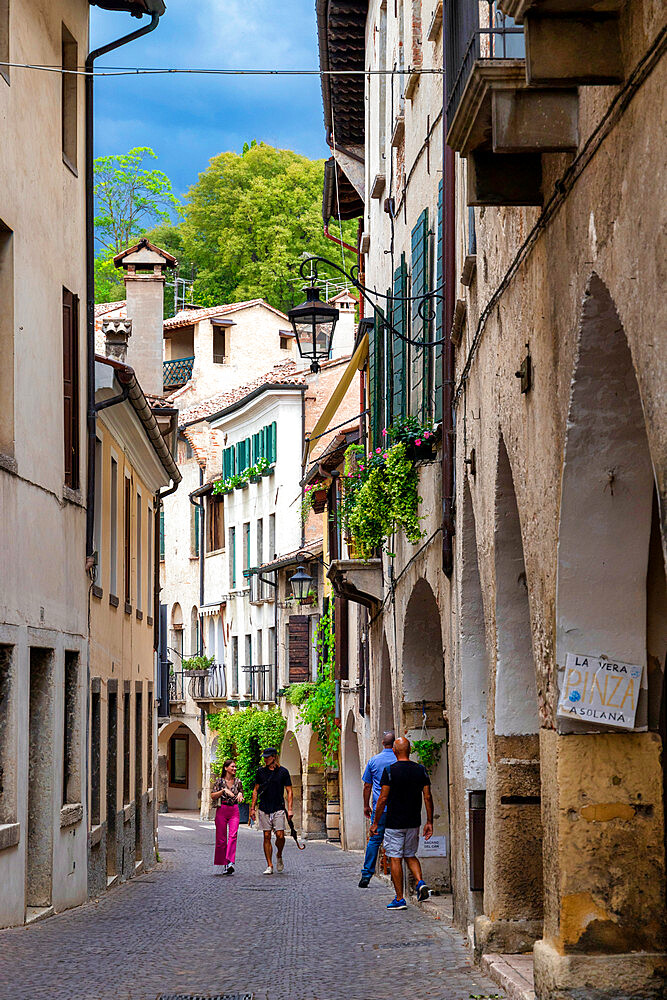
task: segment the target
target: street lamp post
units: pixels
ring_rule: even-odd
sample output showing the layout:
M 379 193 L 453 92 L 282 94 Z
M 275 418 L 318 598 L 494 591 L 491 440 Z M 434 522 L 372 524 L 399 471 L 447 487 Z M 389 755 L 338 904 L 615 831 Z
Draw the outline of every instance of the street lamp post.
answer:
M 305 288 L 307 301 L 289 310 L 288 316 L 296 337 L 298 349 L 302 357 L 311 359 L 311 371 L 316 372 L 320 370 L 320 361 L 329 359 L 334 329 L 339 315 L 338 309 L 326 302 L 321 302 L 319 289 L 313 285 Z
M 302 565 L 299 565 L 294 574 L 289 578 L 289 582 L 292 592 L 292 596 L 300 603 L 306 599 L 314 581 L 314 578 L 308 574 Z

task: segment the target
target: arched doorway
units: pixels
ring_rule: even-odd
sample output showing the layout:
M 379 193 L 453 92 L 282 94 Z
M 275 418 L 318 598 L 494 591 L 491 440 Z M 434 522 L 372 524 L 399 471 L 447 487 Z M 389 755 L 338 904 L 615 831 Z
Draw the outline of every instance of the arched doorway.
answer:
M 361 766 L 355 722 L 354 713 L 350 711 L 345 725 L 343 741 L 343 806 L 344 848 L 348 850 L 361 850 L 365 844 L 365 827 L 363 809 L 363 784 L 361 778 Z
M 289 771 L 293 787 L 294 821 L 297 829 L 301 830 L 303 823 L 302 794 L 302 764 L 300 750 L 294 733 L 287 731 L 283 739 L 280 750 L 280 763 Z
M 199 616 L 197 606 L 193 606 L 191 610 L 190 637 L 190 656 L 196 656 L 199 652 Z
M 520 521 L 513 476 L 505 443 L 500 437 L 496 478 L 494 539 L 496 590 L 495 623 L 496 635 L 495 696 L 493 700 L 493 740 L 488 749 L 484 890 L 484 918 L 477 918 L 478 941 L 483 951 L 519 952 L 529 950 L 542 931 L 543 894 L 539 724 L 528 589 Z
M 461 751 L 464 802 L 459 803 L 460 821 L 452 832 L 452 857 L 462 859 L 463 865 L 460 882 L 467 904 L 461 923 L 466 924 L 483 910 L 485 815 L 487 768 L 487 700 L 489 685 L 484 613 L 478 562 L 475 523 L 470 485 L 467 479 L 464 484 L 461 523 L 461 564 L 458 621 L 458 671 Z M 464 901 L 456 899 L 455 905 L 462 906 Z M 457 837 L 461 837 L 461 844 L 455 844 Z
M 318 839 L 326 837 L 326 803 L 325 768 L 316 733 L 312 732 L 309 745 L 307 763 L 307 770 L 304 776 L 303 787 L 303 820 L 302 825 L 305 836 Z
M 202 746 L 199 738 L 186 722 L 175 720 L 162 727 L 158 735 L 158 770 L 159 776 L 158 799 L 159 807 L 161 812 L 200 811 L 202 796 L 203 766 Z
M 410 740 L 428 739 L 440 744 L 440 757 L 430 776 L 434 803 L 434 835 L 446 837 L 446 855 L 424 858 L 422 864 L 426 881 L 434 888 L 447 889 L 451 888 L 449 857 L 449 793 L 447 747 L 447 732 L 443 725 L 444 691 L 444 662 L 440 612 L 432 588 L 426 579 L 420 578 L 413 587 L 404 618 L 402 651 L 403 687 L 402 723 Z
M 594 952 L 631 960 L 630 952 L 664 950 L 665 904 L 664 860 L 664 766 L 665 714 L 664 675 L 667 626 L 665 595 L 664 538 L 640 391 L 625 331 L 606 285 L 593 273 L 584 296 L 578 346 L 571 386 L 561 490 L 556 601 L 556 659 L 560 692 L 572 655 L 598 662 L 596 677 L 605 678 L 608 662 L 623 681 L 620 664 L 642 672 L 638 698 L 624 696 L 621 707 L 636 707 L 633 732 L 627 719 L 611 728 L 598 716 L 577 720 L 564 715 L 568 698 L 557 715 L 554 760 L 559 768 L 553 783 L 552 815 L 559 818 L 558 843 L 562 841 L 565 828 L 577 829 L 578 864 L 564 851 L 549 853 L 545 867 L 547 878 L 566 888 L 561 899 L 549 900 L 548 924 L 564 951 Z M 575 892 L 579 898 L 595 898 L 596 921 L 573 920 L 566 903 Z M 585 822 L 588 806 L 611 801 L 627 818 L 594 823 Z M 598 683 L 597 694 L 610 708 L 612 700 Z M 646 966 L 636 976 L 638 996 L 642 991 Z M 584 690 L 582 712 L 593 703 Z M 602 872 L 614 872 L 613 878 L 598 878 Z
M 381 749 L 379 741 L 383 732 L 395 729 L 392 676 L 390 654 L 386 637 L 383 636 L 382 650 L 380 668 L 380 682 L 379 687 L 380 695 L 378 707 L 378 717 L 377 734 L 372 735 L 378 739 L 377 752 Z

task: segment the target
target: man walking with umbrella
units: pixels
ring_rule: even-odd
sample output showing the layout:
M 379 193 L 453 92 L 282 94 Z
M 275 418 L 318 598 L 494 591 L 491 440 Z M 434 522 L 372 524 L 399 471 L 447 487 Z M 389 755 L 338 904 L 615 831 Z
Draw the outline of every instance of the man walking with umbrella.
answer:
M 250 811 L 250 818 L 254 822 L 258 812 L 259 825 L 263 833 L 263 844 L 267 867 L 263 874 L 273 875 L 273 863 L 271 833 L 275 832 L 276 844 L 276 869 L 279 873 L 284 870 L 283 855 L 285 836 L 286 820 L 291 821 L 293 814 L 293 790 L 290 775 L 286 768 L 278 764 L 277 749 L 270 747 L 263 750 L 264 766 L 258 769 L 252 796 Z M 287 796 L 287 808 L 284 800 L 285 792 Z

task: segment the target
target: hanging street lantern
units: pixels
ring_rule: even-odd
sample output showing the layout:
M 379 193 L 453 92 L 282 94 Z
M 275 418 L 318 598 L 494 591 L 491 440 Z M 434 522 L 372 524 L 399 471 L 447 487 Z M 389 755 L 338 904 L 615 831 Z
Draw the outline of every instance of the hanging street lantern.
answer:
M 300 603 L 306 599 L 313 583 L 314 583 L 314 578 L 308 574 L 301 564 L 289 579 L 293 597 Z
M 320 370 L 320 362 L 329 358 L 334 329 L 339 316 L 338 309 L 326 302 L 320 301 L 320 293 L 317 287 L 311 286 L 306 289 L 306 301 L 288 311 L 288 316 L 295 334 L 300 355 L 304 358 L 311 359 L 311 371 L 316 372 Z

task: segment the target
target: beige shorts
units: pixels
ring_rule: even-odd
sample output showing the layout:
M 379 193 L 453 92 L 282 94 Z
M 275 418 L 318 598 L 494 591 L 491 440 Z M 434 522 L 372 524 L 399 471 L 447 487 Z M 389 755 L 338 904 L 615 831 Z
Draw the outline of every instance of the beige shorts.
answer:
M 272 813 L 268 813 L 258 810 L 258 820 L 259 828 L 264 831 L 284 831 L 286 827 L 286 814 L 284 808 Z

